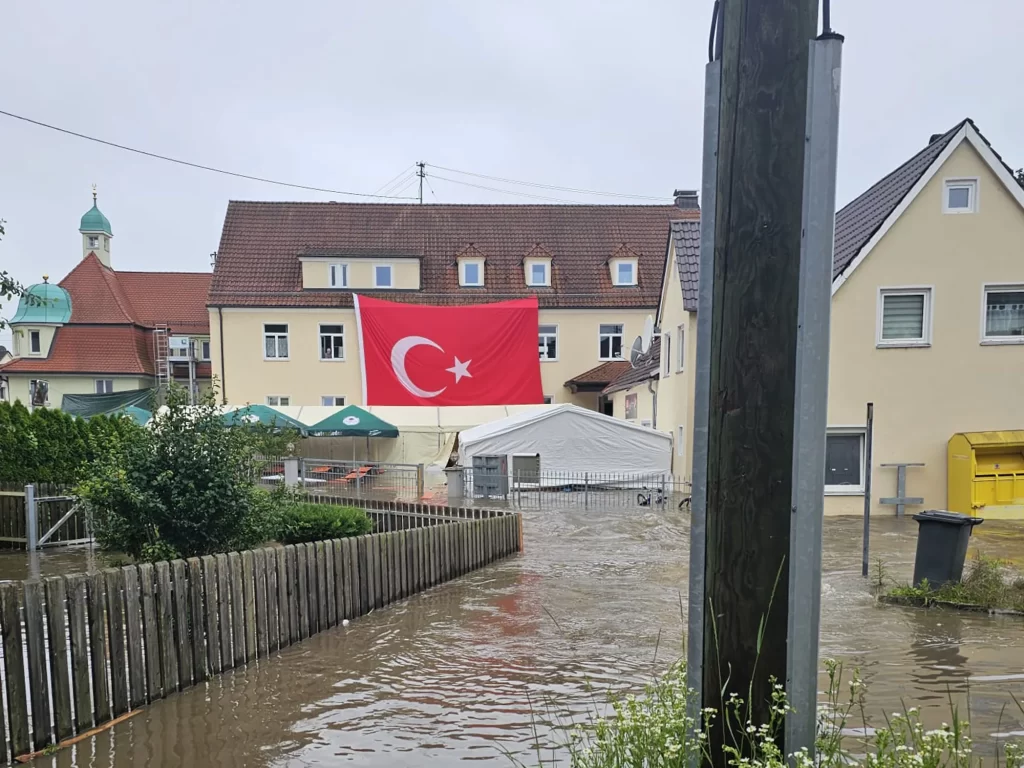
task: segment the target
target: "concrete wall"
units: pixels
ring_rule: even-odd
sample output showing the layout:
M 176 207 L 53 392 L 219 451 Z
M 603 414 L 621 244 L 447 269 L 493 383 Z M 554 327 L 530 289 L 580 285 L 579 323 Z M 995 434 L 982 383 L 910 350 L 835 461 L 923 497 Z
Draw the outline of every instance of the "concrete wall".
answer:
M 648 382 L 643 382 L 628 389 L 616 392 L 611 395 L 613 404 L 613 416 L 635 424 L 654 427 L 654 396 L 648 387 Z M 637 405 L 636 418 L 626 419 L 626 397 L 636 395 Z M 658 391 L 659 381 L 650 379 L 654 392 Z M 661 429 L 660 422 L 657 429 Z
M 973 148 L 965 142 L 955 152 L 833 297 L 829 402 L 829 426 L 864 426 L 866 402 L 875 402 L 872 509 L 890 515 L 894 507 L 877 505 L 878 497 L 896 495 L 895 469 L 881 469 L 881 463 L 924 462 L 926 467 L 908 470 L 908 495 L 924 497 L 924 508 L 943 508 L 946 504 L 946 445 L 952 434 L 963 431 L 1020 429 L 1024 424 L 1024 345 L 982 345 L 983 286 L 988 283 L 1024 283 L 1024 211 Z M 933 324 L 931 346 L 919 348 L 879 348 L 875 345 L 880 287 L 931 286 Z M 973 214 L 953 215 L 942 213 L 944 178 L 977 177 L 979 182 L 979 211 Z M 863 495 L 826 497 L 826 514 L 862 514 Z
M 41 379 L 49 382 L 49 407 L 60 408 L 64 394 L 96 394 L 95 383 L 97 379 L 113 379 L 114 392 L 118 392 L 145 388 L 153 386 L 153 378 L 147 377 L 106 375 L 102 374 L 87 375 L 20 374 L 8 374 L 11 402 L 19 400 L 28 407 L 30 400 L 30 380 Z

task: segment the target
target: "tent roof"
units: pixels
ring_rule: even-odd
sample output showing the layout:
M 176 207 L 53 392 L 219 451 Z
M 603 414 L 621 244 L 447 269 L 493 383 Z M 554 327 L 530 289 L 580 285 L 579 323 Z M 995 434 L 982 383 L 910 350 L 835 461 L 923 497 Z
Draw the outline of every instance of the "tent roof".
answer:
M 261 404 L 252 404 L 254 405 L 243 406 L 224 413 L 221 418 L 229 425 L 244 425 L 247 421 L 251 422 L 253 418 L 261 424 L 292 428 L 304 433 L 307 429 L 305 424 L 269 406 Z
M 384 437 L 393 438 L 398 437 L 399 431 L 396 427 L 378 416 L 354 405 L 349 405 L 308 428 L 311 435 Z
M 514 431 L 528 425 L 542 421 L 562 413 L 570 413 L 575 417 L 612 423 L 621 428 L 664 436 L 667 441 L 672 437 L 661 431 L 638 425 L 571 404 L 560 404 L 554 406 L 536 407 L 465 430 L 460 435 L 460 444 L 465 446 L 484 438 Z

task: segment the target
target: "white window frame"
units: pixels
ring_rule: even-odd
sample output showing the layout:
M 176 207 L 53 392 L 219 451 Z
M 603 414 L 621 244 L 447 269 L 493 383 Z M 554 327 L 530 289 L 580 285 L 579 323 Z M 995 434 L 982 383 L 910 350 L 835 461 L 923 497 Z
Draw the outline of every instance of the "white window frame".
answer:
M 95 394 L 108 394 L 114 392 L 114 379 L 96 379 L 94 383 Z M 108 389 L 105 384 L 110 384 Z
M 540 351 L 540 338 L 542 335 L 546 337 L 553 335 L 546 332 L 542 333 L 540 330 L 541 327 L 550 327 L 554 328 L 555 353 L 555 357 L 539 357 L 541 362 L 558 362 L 560 355 L 560 349 L 559 328 L 558 324 L 546 323 L 540 323 L 538 326 L 538 355 Z
M 845 426 L 841 427 L 827 427 L 826 439 L 831 436 L 838 436 L 855 435 L 860 437 L 860 486 L 842 485 L 824 485 L 824 492 L 825 496 L 863 496 L 865 492 L 866 450 L 867 431 L 865 427 L 855 426 Z
M 100 244 L 99 235 L 87 235 L 87 247 L 90 249 L 98 249 Z
M 666 331 L 662 333 L 661 348 L 661 353 L 663 365 L 662 377 L 667 378 L 672 374 L 672 336 L 671 331 Z
M 636 286 L 638 283 L 638 262 L 634 259 L 618 259 L 612 261 L 612 279 L 613 285 L 626 287 L 631 286 Z M 619 269 L 621 265 L 629 265 L 631 269 L 632 280 L 629 282 L 624 282 L 620 280 Z
M 211 351 L 212 353 L 211 342 L 209 339 L 201 339 L 196 341 L 199 345 L 199 360 L 206 362 L 211 361 Z
M 603 362 L 621 360 L 625 359 L 624 357 L 625 323 L 611 323 L 599 323 L 599 340 L 598 359 Z M 613 356 L 605 357 L 601 355 L 601 343 L 605 337 L 612 338 L 615 336 L 620 336 L 620 355 L 617 357 L 613 355 L 612 350 L 613 344 L 609 340 L 609 352 Z M 601 327 L 605 325 L 619 326 L 622 330 L 617 334 L 601 332 Z
M 677 328 L 677 363 L 676 372 L 682 372 L 685 370 L 686 348 L 686 338 L 685 325 L 679 325 Z
M 676 453 L 678 457 L 685 459 L 686 438 L 685 425 L 677 425 L 677 440 Z M 677 474 L 681 474 L 679 471 Z
M 326 407 L 344 407 L 346 404 L 346 397 L 337 395 L 321 395 L 321 406 Z M 329 400 L 332 402 L 325 402 Z
M 344 289 L 349 287 L 349 264 L 345 262 L 336 262 L 328 264 L 328 280 L 330 288 Z M 340 275 L 340 281 L 337 279 Z
M 1024 344 L 1024 336 L 990 336 L 986 335 L 987 312 L 987 298 L 989 293 L 1010 292 L 1024 291 L 1024 283 L 987 283 L 982 286 L 980 332 L 980 343 L 985 346 L 1008 345 L 1019 345 Z
M 551 266 L 549 262 L 541 260 L 528 260 L 526 263 L 526 285 L 533 287 L 546 287 L 551 285 Z M 544 279 L 541 283 L 533 280 L 533 268 L 540 265 L 544 270 Z
M 932 338 L 934 307 L 934 291 L 933 286 L 902 286 L 898 287 L 879 287 L 877 295 L 876 339 L 876 348 L 916 348 L 931 347 Z M 909 295 L 919 295 L 924 295 L 922 331 L 924 338 L 916 339 L 882 339 L 884 311 L 884 300 L 886 296 Z
M 543 395 L 543 404 L 547 405 L 550 404 L 554 404 L 555 400 L 554 399 L 554 395 Z
M 42 355 L 42 348 L 41 331 L 37 329 L 30 329 L 28 332 L 28 354 L 30 355 L 37 356 Z M 38 341 L 38 348 L 33 349 L 33 338 Z
M 345 329 L 344 323 L 318 323 L 318 352 L 319 360 L 323 362 L 345 362 L 347 354 L 347 347 Z M 324 337 L 335 337 L 340 336 L 342 340 L 342 356 L 337 358 L 333 357 L 324 357 L 323 352 L 322 341 Z M 326 333 L 322 330 L 326 326 L 338 326 L 342 329 L 340 334 L 330 332 Z
M 979 179 L 975 177 L 968 177 L 964 178 L 950 178 L 944 179 L 942 198 L 942 209 L 944 214 L 976 214 L 979 209 Z M 951 188 L 967 187 L 969 191 L 969 205 L 965 208 L 950 208 L 949 203 L 949 193 Z
M 485 285 L 484 268 L 484 260 L 480 259 L 466 259 L 459 262 L 459 268 L 460 286 L 465 287 L 481 287 Z M 474 282 L 469 282 L 466 275 L 466 267 L 472 265 L 478 267 L 478 281 Z
M 290 352 L 291 348 L 290 339 L 290 327 L 288 323 L 271 323 L 263 322 L 263 331 L 261 339 L 263 359 L 266 361 L 286 361 L 290 359 Z M 279 349 L 279 340 L 282 336 L 286 339 L 286 343 L 288 350 L 288 355 L 284 356 L 275 355 L 271 357 L 266 354 L 266 340 L 271 336 L 275 338 L 275 353 Z M 269 332 L 266 330 L 268 326 L 284 326 L 284 332 Z
M 265 399 L 265 404 L 272 407 L 286 407 L 290 405 L 290 395 L 267 395 Z M 280 402 L 283 400 L 287 402 Z
M 374 288 L 383 289 L 390 289 L 394 288 L 394 264 L 387 263 L 389 264 L 373 264 L 373 274 Z M 378 278 L 379 276 L 378 270 L 382 268 L 388 268 L 389 281 L 386 285 L 381 283 Z

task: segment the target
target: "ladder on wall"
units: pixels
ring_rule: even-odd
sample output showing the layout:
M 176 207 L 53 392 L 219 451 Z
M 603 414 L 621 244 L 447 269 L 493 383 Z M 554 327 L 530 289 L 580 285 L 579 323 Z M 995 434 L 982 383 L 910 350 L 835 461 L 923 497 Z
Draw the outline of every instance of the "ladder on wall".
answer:
M 169 328 L 165 325 L 157 325 L 153 330 L 154 348 L 154 358 L 156 365 L 157 388 L 159 395 L 165 397 L 172 379 L 172 370 L 169 355 Z

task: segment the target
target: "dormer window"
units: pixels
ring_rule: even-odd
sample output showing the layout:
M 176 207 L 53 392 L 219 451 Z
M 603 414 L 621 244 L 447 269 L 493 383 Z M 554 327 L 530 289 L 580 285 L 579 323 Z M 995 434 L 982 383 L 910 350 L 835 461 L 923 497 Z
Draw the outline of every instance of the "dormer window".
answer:
M 549 264 L 544 261 L 527 262 L 527 284 L 530 286 L 550 286 Z
M 392 267 L 391 265 L 378 264 L 374 266 L 374 288 L 390 288 L 393 286 Z
M 89 248 L 94 249 L 99 247 L 99 237 L 94 235 L 88 235 L 87 238 Z
M 978 208 L 978 179 L 947 179 L 944 185 L 943 196 L 943 212 L 949 214 L 967 214 L 976 213 Z
M 29 333 L 29 346 L 30 354 L 41 354 L 41 335 L 39 330 L 31 330 Z
M 633 286 L 637 284 L 637 262 L 633 260 L 616 260 L 612 262 L 612 274 L 613 284 L 617 286 Z
M 348 264 L 343 263 L 329 264 L 329 282 L 331 288 L 348 288 Z
M 484 265 L 482 260 L 464 260 L 459 263 L 460 273 L 460 285 L 466 287 L 478 287 L 484 285 L 484 278 L 483 273 Z

